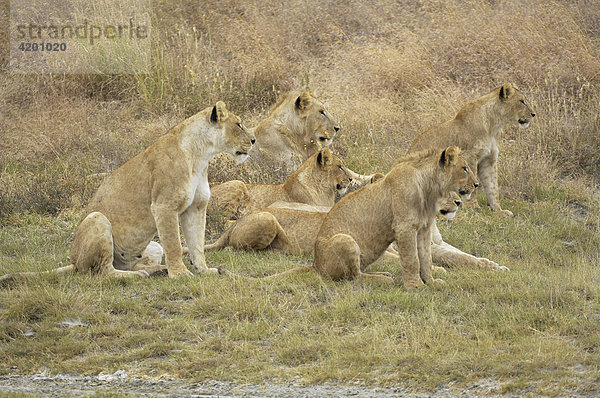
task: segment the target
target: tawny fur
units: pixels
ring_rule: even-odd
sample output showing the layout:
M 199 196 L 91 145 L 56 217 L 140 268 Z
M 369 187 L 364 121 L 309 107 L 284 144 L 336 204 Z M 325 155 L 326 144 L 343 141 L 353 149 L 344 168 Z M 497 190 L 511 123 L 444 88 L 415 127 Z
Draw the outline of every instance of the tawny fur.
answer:
M 248 167 L 253 167 L 281 169 L 289 174 L 315 153 L 331 144 L 340 126 L 325 105 L 317 98 L 313 92 L 296 90 L 288 92 L 280 96 L 278 100 L 270 109 L 267 117 L 251 130 L 255 134 L 257 142 L 250 158 Z M 372 175 L 363 175 L 347 169 L 353 179 L 353 186 L 361 186 L 368 183 Z
M 302 203 L 320 206 L 333 206 L 337 194 L 343 195 L 352 179 L 347 168 L 339 158 L 333 154 L 330 149 L 324 148 L 310 157 L 282 184 L 271 185 L 267 184 L 246 184 L 237 180 L 229 181 L 212 187 L 212 194 L 209 206 L 209 214 L 218 214 L 227 219 L 233 219 L 238 218 L 252 210 L 267 207 L 277 201 Z
M 314 270 L 335 280 L 346 279 L 374 279 L 385 282 L 392 282 L 391 274 L 385 272 L 369 273 L 364 272 L 365 268 L 385 253 L 387 259 L 401 262 L 406 288 L 417 288 L 434 280 L 431 274 L 431 233 L 430 226 L 440 199 L 454 191 L 472 192 L 477 184 L 477 180 L 464 159 L 460 157 L 458 148 L 450 147 L 443 151 L 430 150 L 403 157 L 385 178 L 362 188 L 341 199 L 325 217 L 315 241 L 315 262 L 313 267 L 299 267 L 271 277 L 275 277 Z M 388 247 L 395 240 L 401 250 L 394 256 L 388 256 Z
M 513 215 L 509 210 L 504 210 L 500 207 L 497 176 L 497 162 L 499 151 L 497 141 L 502 128 L 510 124 L 517 124 L 523 127 L 528 127 L 531 119 L 536 115 L 527 104 L 524 95 L 513 85 L 508 83 L 467 104 L 460 109 L 455 118 L 428 130 L 417 137 L 409 149 L 408 153 L 430 148 L 440 149 L 452 145 L 460 147 L 463 155 L 478 177 L 485 192 L 488 204 L 493 211 L 500 211 L 507 215 Z
M 265 162 L 276 162 L 283 163 L 290 170 L 294 170 L 310 156 L 324 147 L 329 146 L 335 134 L 340 128 L 338 123 L 320 100 L 315 97 L 314 93 L 306 91 L 290 91 L 281 96 L 269 111 L 268 116 L 253 129 L 257 143 L 252 155 L 252 163 Z
M 472 192 L 478 183 L 476 178 L 456 147 L 449 147 L 443 150 L 427 150 L 404 157 L 383 179 L 348 195 L 340 200 L 327 215 L 317 236 L 315 247 L 315 269 L 322 275 L 336 280 L 347 279 L 374 279 L 385 282 L 393 282 L 387 273 L 368 273 L 364 270 L 380 256 L 393 241 L 397 244 L 405 288 L 414 289 L 434 282 L 431 271 L 431 225 L 434 219 L 438 200 L 453 191 Z
M 169 276 L 192 275 L 183 263 L 179 229 L 180 221 L 196 272 L 218 272 L 217 268 L 207 268 L 204 256 L 204 240 L 206 209 L 210 194 L 206 170 L 209 160 L 218 152 L 228 152 L 241 161 L 246 159 L 255 139 L 245 128 L 238 117 L 227 110 L 224 103 L 219 102 L 213 107 L 207 108 L 182 122 L 144 151 L 121 166 L 105 179 L 87 206 L 84 219 L 77 225 L 71 251 L 71 265 L 52 271 L 57 273 L 75 271 L 126 277 L 133 276 L 144 276 L 165 268 L 161 265 L 162 247 L 151 240 L 158 234 L 166 257 L 166 264 Z M 21 273 L 4 277 L 11 278 Z
M 235 222 L 228 229 L 216 242 L 205 246 L 206 251 L 222 249 L 229 246 L 242 250 L 253 250 L 278 249 L 288 253 L 312 255 L 316 236 L 330 208 L 323 206 L 312 206 L 298 203 L 276 202 L 268 208 L 253 211 Z M 474 260 L 485 260 L 492 264 L 489 260 L 476 258 L 444 243 L 445 246 L 441 247 L 432 241 L 432 249 L 433 261 L 436 262 L 436 255 L 440 258 L 441 262 L 446 265 L 460 264 Z M 447 197 L 439 200 L 437 206 L 439 214 L 449 220 L 453 218 L 460 204 L 460 197 L 453 192 Z M 396 262 L 400 259 L 397 251 L 390 246 L 381 257 L 386 261 Z M 439 272 L 446 271 L 438 267 L 433 267 Z M 453 259 L 454 263 L 448 264 L 448 259 Z

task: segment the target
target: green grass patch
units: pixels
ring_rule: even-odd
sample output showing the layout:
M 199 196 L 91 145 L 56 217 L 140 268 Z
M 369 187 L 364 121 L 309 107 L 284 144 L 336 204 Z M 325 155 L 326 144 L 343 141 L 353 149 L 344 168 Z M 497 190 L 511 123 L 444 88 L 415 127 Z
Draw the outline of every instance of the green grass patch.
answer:
M 467 383 L 487 377 L 508 382 L 505 392 L 518 391 L 533 384 L 539 394 L 559 394 L 562 386 L 591 383 L 599 379 L 600 314 L 599 237 L 594 227 L 598 213 L 590 212 L 583 221 L 567 204 L 573 199 L 567 195 L 545 195 L 533 202 L 509 201 L 502 204 L 516 214 L 510 219 L 485 209 L 460 211 L 453 225 L 439 224 L 446 240 L 465 251 L 487 257 L 511 268 L 510 273 L 456 268 L 443 275 L 447 285 L 415 293 L 403 290 L 399 264 L 377 264 L 374 268 L 392 272 L 398 281 L 394 286 L 329 281 L 309 273 L 277 281 L 210 276 L 177 281 L 159 276 L 143 280 L 114 280 L 84 275 L 33 278 L 0 291 L 0 374 L 37 372 L 95 374 L 123 369 L 132 375 L 167 375 L 190 380 L 216 379 L 249 382 L 298 379 L 308 383 L 331 381 L 360 381 L 382 385 L 405 384 L 427 390 L 451 382 Z M 19 225 L 5 225 L 0 231 L 2 272 L 50 269 L 66 261 L 75 217 L 23 216 Z M 250 253 L 227 250 L 207 254 L 208 264 L 224 266 L 240 274 L 257 277 L 277 272 L 311 261 L 303 256 L 289 256 L 276 252 Z

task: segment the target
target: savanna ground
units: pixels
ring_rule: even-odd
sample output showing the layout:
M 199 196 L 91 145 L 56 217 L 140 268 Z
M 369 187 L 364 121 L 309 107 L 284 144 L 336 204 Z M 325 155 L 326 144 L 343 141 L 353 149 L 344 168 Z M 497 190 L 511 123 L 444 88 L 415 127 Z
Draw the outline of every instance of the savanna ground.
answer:
M 159 277 L 143 280 L 119 281 L 87 276 L 40 277 L 0 290 L 0 375 L 37 373 L 94 375 L 122 370 L 139 377 L 172 377 L 191 382 L 210 379 L 238 382 L 361 383 L 378 386 L 402 385 L 428 392 L 450 383 L 458 387 L 486 378 L 500 382 L 496 393 L 528 393 L 533 395 L 598 394 L 600 379 L 600 207 L 597 196 L 600 173 L 600 5 L 594 1 L 380 1 L 371 3 L 348 1 L 153 1 L 152 73 L 135 75 L 12 75 L 6 70 L 8 2 L 2 2 L 0 98 L 0 273 L 50 269 L 67 262 L 75 224 L 97 184 L 85 176 L 115 169 L 182 119 L 222 99 L 251 126 L 262 118 L 279 93 L 307 86 L 325 100 L 343 127 L 334 146 L 350 167 L 360 172 L 387 171 L 418 133 L 453 116 L 461 105 L 510 80 L 525 92 L 537 115 L 529 129 L 506 128 L 501 138 L 500 179 L 503 207 L 516 213 L 509 219 L 483 208 L 461 210 L 452 224 L 440 226 L 446 240 L 459 248 L 510 267 L 511 272 L 453 269 L 443 277 L 447 285 L 414 293 L 403 290 L 399 265 L 379 263 L 373 268 L 392 272 L 398 282 L 392 287 L 347 282 L 336 283 L 308 274 L 275 282 L 209 276 L 180 281 Z M 308 258 L 275 253 L 245 253 L 226 250 L 207 254 L 208 262 L 250 276 L 266 275 L 312 261 Z M 233 173 L 218 163 L 211 166 L 211 181 L 223 181 Z M 256 180 L 277 181 L 284 176 L 254 175 Z

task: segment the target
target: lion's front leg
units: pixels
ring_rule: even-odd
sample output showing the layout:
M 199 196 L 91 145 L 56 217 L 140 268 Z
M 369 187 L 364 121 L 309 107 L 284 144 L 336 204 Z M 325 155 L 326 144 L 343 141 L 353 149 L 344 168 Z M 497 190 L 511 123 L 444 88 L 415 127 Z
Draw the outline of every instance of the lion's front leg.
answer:
M 427 284 L 436 283 L 443 283 L 443 280 L 439 279 L 434 280 L 432 273 L 432 259 L 431 248 L 432 226 L 433 225 L 429 224 L 417 230 L 417 249 L 419 261 L 419 271 L 422 281 Z
M 478 177 L 485 193 L 488 204 L 492 210 L 504 213 L 506 215 L 511 216 L 514 214 L 508 210 L 503 210 L 500 205 L 499 198 L 498 178 L 497 171 L 497 162 L 498 152 L 496 148 L 489 156 L 485 158 L 479 163 L 477 171 Z
M 498 264 L 486 258 L 480 258 L 464 252 L 446 242 L 442 241 L 440 244 L 432 243 L 432 258 L 434 262 L 452 267 L 457 266 L 462 267 L 480 268 L 494 270 L 509 270 L 508 267 L 498 265 Z
M 417 233 L 412 229 L 402 229 L 396 231 L 395 237 L 401 264 L 404 283 L 406 289 L 418 289 L 423 287 L 424 285 L 423 281 L 420 276 L 420 266 L 417 245 Z
M 187 268 L 182 261 L 182 249 L 179 232 L 178 214 L 177 210 L 169 206 L 152 203 L 151 210 L 154 218 L 160 241 L 164 249 L 168 273 L 169 277 L 173 278 L 182 275 L 194 276 Z
M 204 201 L 197 204 L 195 202 L 181 214 L 181 223 L 184 236 L 188 246 L 190 255 L 194 269 L 196 273 L 218 273 L 218 268 L 208 268 L 206 264 L 204 249 L 205 238 L 206 212 L 208 201 Z

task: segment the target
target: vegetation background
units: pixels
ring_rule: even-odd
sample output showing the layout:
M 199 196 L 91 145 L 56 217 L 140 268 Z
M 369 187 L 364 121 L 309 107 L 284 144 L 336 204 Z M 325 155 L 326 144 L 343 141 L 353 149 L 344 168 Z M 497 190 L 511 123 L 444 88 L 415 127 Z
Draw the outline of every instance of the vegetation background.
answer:
M 445 276 L 449 286 L 414 294 L 403 291 L 398 266 L 387 264 L 378 266 L 395 274 L 399 282 L 394 288 L 331 282 L 309 275 L 279 284 L 212 278 L 118 282 L 85 277 L 45 278 L 0 291 L 0 373 L 29 373 L 37 371 L 95 373 L 122 368 L 152 376 L 166 374 L 189 379 L 219 378 L 243 381 L 276 378 L 308 381 L 339 380 L 381 384 L 400 383 L 431 389 L 442 384 L 491 378 L 503 382 L 499 392 L 516 390 L 551 396 L 567 389 L 596 392 L 600 379 L 599 226 L 598 183 L 600 171 L 600 4 L 592 0 L 345 1 L 153 0 L 152 73 L 135 75 L 16 75 L 8 73 L 8 0 L 2 0 L 0 42 L 0 272 L 47 269 L 67 260 L 72 233 L 82 207 L 98 185 L 85 176 L 112 171 L 186 117 L 222 99 L 250 126 L 257 124 L 280 93 L 301 87 L 316 91 L 343 126 L 334 146 L 350 167 L 360 172 L 387 171 L 420 132 L 452 117 L 463 104 L 506 82 L 514 82 L 525 93 L 537 115 L 529 129 L 507 128 L 501 136 L 499 170 L 504 207 L 517 214 L 511 220 L 482 209 L 461 211 L 452 227 L 442 226 L 448 241 L 469 252 L 488 257 L 512 269 L 511 273 L 487 273 L 481 270 L 453 270 Z M 282 270 L 311 259 L 270 253 L 248 254 L 225 251 L 209 255 L 209 261 L 254 276 Z M 226 180 L 228 170 L 213 164 L 211 180 Z M 84 326 L 68 328 L 60 322 L 76 317 Z

